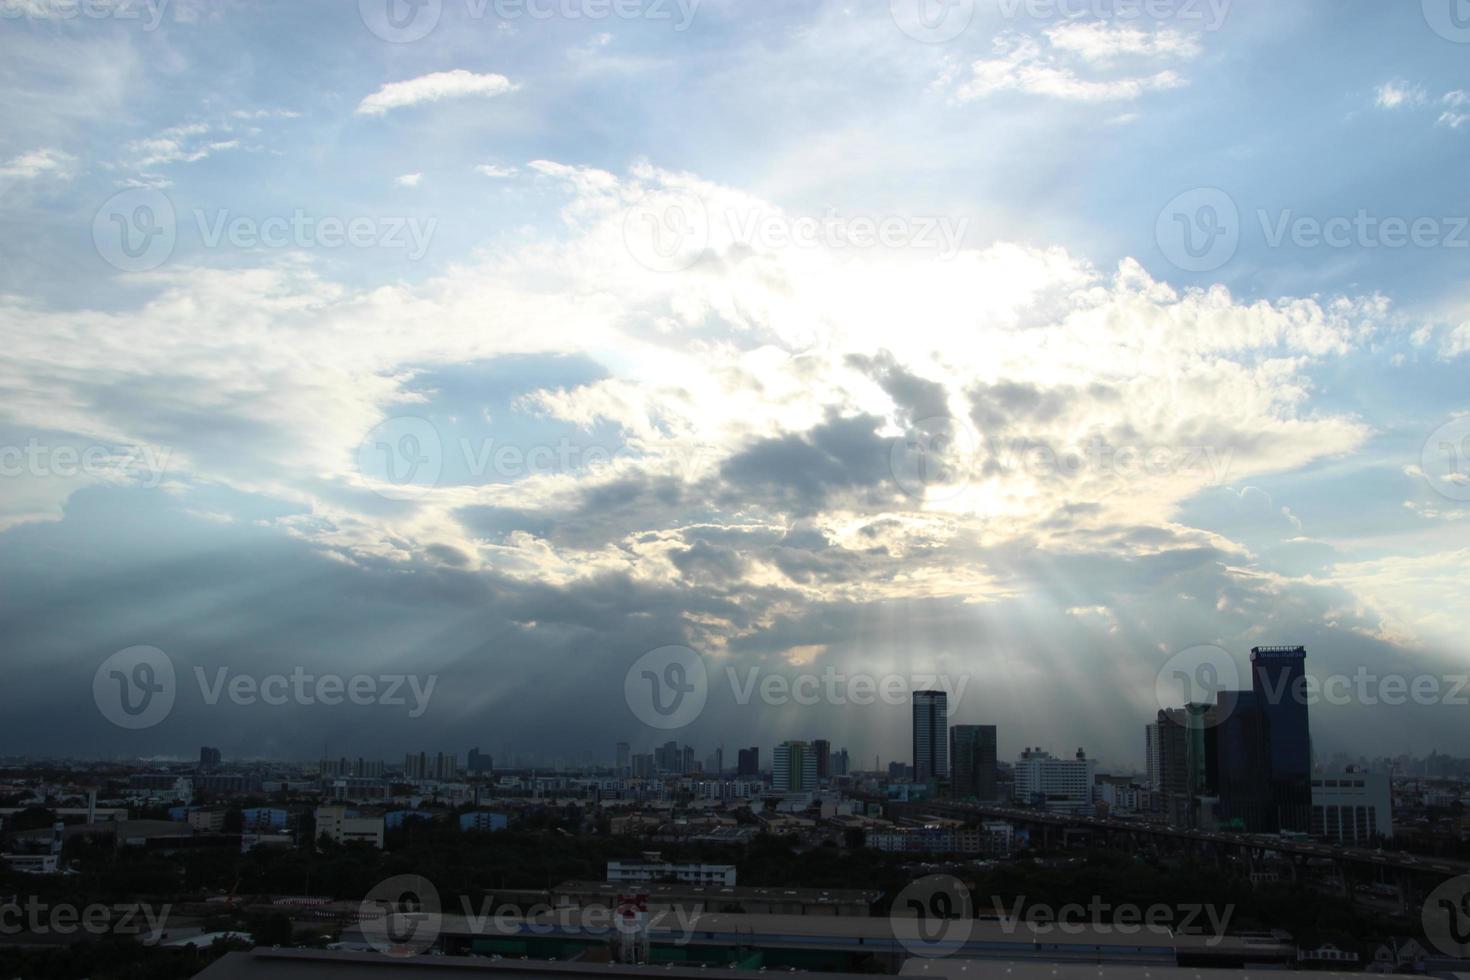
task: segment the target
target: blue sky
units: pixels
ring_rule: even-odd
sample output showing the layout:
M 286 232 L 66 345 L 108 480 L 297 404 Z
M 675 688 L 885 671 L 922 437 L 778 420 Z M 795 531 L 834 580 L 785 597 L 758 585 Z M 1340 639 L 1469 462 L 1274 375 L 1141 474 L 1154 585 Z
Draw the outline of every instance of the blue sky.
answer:
M 230 753 L 396 752 L 476 744 L 544 762 L 661 740 L 616 692 L 638 656 L 671 643 L 695 649 L 711 668 L 969 677 L 955 720 L 999 723 L 1003 753 L 1036 743 L 1134 764 L 1156 677 L 1177 651 L 1214 644 L 1240 663 L 1254 643 L 1303 642 L 1320 673 L 1463 673 L 1470 435 L 1467 403 L 1470 92 L 1463 0 L 1375 4 L 975 0 L 760 4 L 729 0 L 362 3 L 0 0 L 0 76 L 8 96 L 0 136 L 0 389 L 0 481 L 0 623 L 24 678 L 0 696 L 26 751 L 181 753 L 208 733 Z M 407 669 L 441 677 L 433 709 L 412 720 L 358 710 L 181 704 L 163 724 L 119 737 L 91 703 L 91 675 L 111 652 L 156 645 L 180 670 Z M 826 735 L 866 758 L 906 753 L 903 710 L 737 704 L 717 691 L 682 738 L 701 748 Z M 1463 710 L 1359 704 L 1324 706 L 1312 721 L 1323 753 L 1450 749 L 1464 737 Z M 1072 472 L 1047 463 L 1092 444 L 1109 449 Z M 909 473 L 915 439 L 944 466 Z

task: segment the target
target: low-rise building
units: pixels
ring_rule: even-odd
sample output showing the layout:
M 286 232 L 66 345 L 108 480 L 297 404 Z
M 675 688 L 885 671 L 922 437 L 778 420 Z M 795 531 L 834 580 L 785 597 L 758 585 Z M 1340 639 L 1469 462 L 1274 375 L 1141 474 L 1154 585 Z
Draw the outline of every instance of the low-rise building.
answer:
M 384 821 L 382 816 L 363 816 L 343 807 L 320 807 L 315 811 L 316 829 L 319 837 L 324 835 L 337 844 L 360 843 L 369 843 L 381 850 L 384 840 Z

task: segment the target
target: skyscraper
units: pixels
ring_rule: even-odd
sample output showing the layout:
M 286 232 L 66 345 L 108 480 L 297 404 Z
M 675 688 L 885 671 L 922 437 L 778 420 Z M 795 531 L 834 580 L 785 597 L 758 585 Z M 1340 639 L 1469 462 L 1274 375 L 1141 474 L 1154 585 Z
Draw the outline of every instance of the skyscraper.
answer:
M 822 780 L 831 779 L 831 744 L 829 740 L 823 739 L 816 739 L 811 744 L 815 755 L 817 771 L 817 779 Z
M 1279 828 L 1274 825 L 1270 803 L 1267 747 L 1264 717 L 1253 691 L 1220 691 L 1217 700 L 1217 714 L 1221 720 L 1217 737 L 1219 780 L 1219 798 L 1217 816 L 1222 826 L 1254 832 L 1273 832 Z
M 913 775 L 915 782 L 922 783 L 949 775 L 947 694 L 942 691 L 918 691 L 913 693 L 913 729 L 912 733 Z
M 737 776 L 757 776 L 760 770 L 759 761 L 759 751 L 758 747 L 738 749 L 737 764 Z
M 952 767 L 953 798 L 962 800 L 994 801 L 997 797 L 996 785 L 997 769 L 997 730 L 995 726 L 959 725 L 951 727 L 950 759 Z
M 1251 652 L 1253 692 L 1264 718 L 1269 796 L 1277 831 L 1310 832 L 1311 808 L 1311 748 L 1305 680 L 1305 648 L 1300 646 L 1254 647 Z
M 772 760 L 772 788 L 776 793 L 790 794 L 814 791 L 817 787 L 816 755 L 811 745 L 802 741 L 788 741 L 776 746 Z
M 631 772 L 631 747 L 629 743 L 625 742 L 618 742 L 616 745 L 616 769 L 619 775 L 629 775 Z

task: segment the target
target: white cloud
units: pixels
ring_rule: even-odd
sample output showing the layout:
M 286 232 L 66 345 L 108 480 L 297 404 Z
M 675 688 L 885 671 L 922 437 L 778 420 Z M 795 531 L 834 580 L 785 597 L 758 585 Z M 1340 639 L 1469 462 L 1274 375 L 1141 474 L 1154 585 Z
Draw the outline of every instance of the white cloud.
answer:
M 1403 80 L 1392 80 L 1379 86 L 1375 94 L 1375 106 L 1384 109 L 1396 109 L 1423 105 L 1429 97 L 1423 86 L 1411 84 Z
M 411 173 L 398 176 L 395 180 L 395 186 L 410 188 L 418 186 L 422 178 L 422 173 Z
M 394 109 L 447 99 L 473 96 L 494 97 L 515 91 L 518 87 L 503 75 L 493 73 L 475 74 L 463 69 L 456 69 L 451 71 L 434 73 L 403 81 L 384 85 L 375 93 L 363 99 L 355 111 L 360 115 L 381 116 Z
M 151 137 L 130 142 L 126 148 L 133 156 L 128 162 L 136 168 L 147 168 L 176 163 L 192 163 L 200 161 L 218 152 L 242 148 L 242 143 L 238 138 L 220 139 L 204 139 L 212 134 L 219 133 L 220 129 L 209 123 L 196 122 L 171 127 Z M 221 135 L 229 135 L 227 126 Z
M 43 148 L 30 152 L 21 154 L 0 166 L 0 178 L 29 180 L 44 176 L 65 180 L 74 176 L 76 160 L 74 156 L 58 149 Z
M 1179 62 L 1195 57 L 1200 51 L 1197 41 L 1169 29 L 1150 33 L 1128 27 L 1117 28 L 1099 24 L 1069 24 L 1046 31 L 1040 39 L 1027 35 L 1003 35 L 995 40 L 995 57 L 977 60 L 970 67 L 970 76 L 956 87 L 953 99 L 963 103 L 1005 92 L 1019 92 L 1070 101 L 1093 103 L 1135 100 L 1148 93 L 1178 88 L 1188 83 L 1174 68 L 1156 66 L 1160 62 Z
M 495 179 L 504 179 L 516 176 L 520 172 L 515 167 L 492 164 L 482 164 L 475 167 L 475 172 L 484 176 Z

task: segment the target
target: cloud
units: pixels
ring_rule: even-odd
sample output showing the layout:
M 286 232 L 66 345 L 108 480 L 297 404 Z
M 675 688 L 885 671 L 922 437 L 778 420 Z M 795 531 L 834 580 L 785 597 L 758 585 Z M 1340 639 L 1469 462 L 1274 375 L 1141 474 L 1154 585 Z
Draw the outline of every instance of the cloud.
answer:
M 75 173 L 76 158 L 70 154 L 55 148 L 43 148 L 16 156 L 6 163 L 0 166 L 0 178 L 30 180 L 45 176 L 63 180 L 69 180 Z
M 127 163 L 133 167 L 142 169 L 175 163 L 194 163 L 205 159 L 218 152 L 242 148 L 242 142 L 238 138 L 220 139 L 206 139 L 209 135 L 223 132 L 228 135 L 228 127 L 220 127 L 204 121 L 172 126 L 151 137 L 130 142 L 126 147 L 132 156 Z
M 1429 95 L 1421 85 L 1414 85 L 1402 80 L 1394 80 L 1380 84 L 1375 93 L 1375 105 L 1379 108 L 1392 110 L 1397 108 L 1419 106 L 1426 103 Z
M 422 173 L 411 173 L 398 176 L 394 182 L 396 186 L 410 188 L 418 186 L 422 178 Z
M 1372 433 L 1360 418 L 1313 402 L 1313 376 L 1380 341 L 1390 318 L 1374 296 L 1241 300 L 1222 287 L 1176 290 L 1130 259 L 1103 270 L 1064 249 L 1001 243 L 951 258 L 899 250 L 799 249 L 743 240 L 714 221 L 699 263 L 677 276 L 642 265 L 627 210 L 695 201 L 710 215 L 780 210 L 750 192 L 641 163 L 625 174 L 541 159 L 528 167 L 560 205 L 549 225 L 420 283 L 358 288 L 296 263 L 169 268 L 135 279 L 137 306 L 102 311 L 0 299 L 9 339 L 0 379 L 0 426 L 80 434 L 91 443 L 171 447 L 167 490 L 51 482 L 20 503 L 6 541 L 10 553 L 69 555 L 110 526 L 107 553 L 136 554 L 142 528 L 169 538 L 150 549 L 150 580 L 173 583 L 139 638 L 138 596 L 119 563 L 84 627 L 60 634 L 26 597 L 47 582 L 12 565 L 4 626 L 20 648 L 56 653 L 148 641 L 190 659 L 313 647 L 329 663 L 360 645 L 444 675 L 445 715 L 421 740 L 467 738 L 488 709 L 517 724 L 533 724 L 537 684 L 587 707 L 561 737 L 586 743 L 628 724 L 620 675 L 637 655 L 670 642 L 697 647 L 721 667 L 784 663 L 791 650 L 851 672 L 952 665 L 985 678 L 1016 710 L 1002 718 L 1019 735 L 1043 707 L 1085 702 L 1099 717 L 1074 716 L 1079 738 L 1110 744 L 1120 709 L 1148 716 L 1154 651 L 1227 635 L 1238 648 L 1278 633 L 1320 638 L 1330 657 L 1365 656 L 1402 637 L 1336 587 L 1271 575 L 1243 545 L 1183 521 L 1180 506 L 1204 492 L 1258 475 L 1289 473 L 1361 448 Z M 444 475 L 411 500 L 385 499 L 358 454 L 383 420 L 409 414 L 434 425 Z M 291 643 L 270 626 L 220 639 L 255 603 L 285 599 L 314 632 Z M 314 716 L 277 725 L 242 717 L 242 739 L 316 744 L 336 720 Z M 963 435 L 938 458 L 913 459 L 922 420 L 947 414 Z M 716 702 L 707 721 L 777 733 L 783 719 L 736 719 Z M 551 463 L 497 471 L 494 453 L 506 446 Z M 226 581 L 257 583 L 222 615 L 215 592 Z M 1110 664 L 1107 692 L 1074 656 L 1080 649 Z M 1335 610 L 1360 647 L 1342 646 L 1320 623 Z M 958 471 L 952 486 L 927 483 L 929 461 Z M 854 744 L 882 749 L 881 736 L 857 726 Z M 401 743 L 404 732 L 387 726 L 367 737 Z
M 954 88 L 953 100 L 966 103 L 1008 91 L 1083 103 L 1133 101 L 1150 92 L 1165 91 L 1188 84 L 1173 67 L 1153 67 L 1160 62 L 1184 62 L 1199 55 L 1199 42 L 1189 36 L 1166 28 L 1148 33 L 1136 28 L 1072 22 L 1046 31 L 1039 38 L 1025 34 L 1003 34 L 994 41 L 994 56 L 971 63 L 969 76 Z
M 514 167 L 491 164 L 481 164 L 474 168 L 475 172 L 484 176 L 495 179 L 504 179 L 512 177 L 519 173 L 518 169 Z
M 375 93 L 364 98 L 356 109 L 357 115 L 380 116 L 392 110 L 446 99 L 463 98 L 473 96 L 494 97 L 516 91 L 518 87 L 503 75 L 493 73 L 475 74 L 463 69 L 434 73 L 403 81 L 386 84 Z

